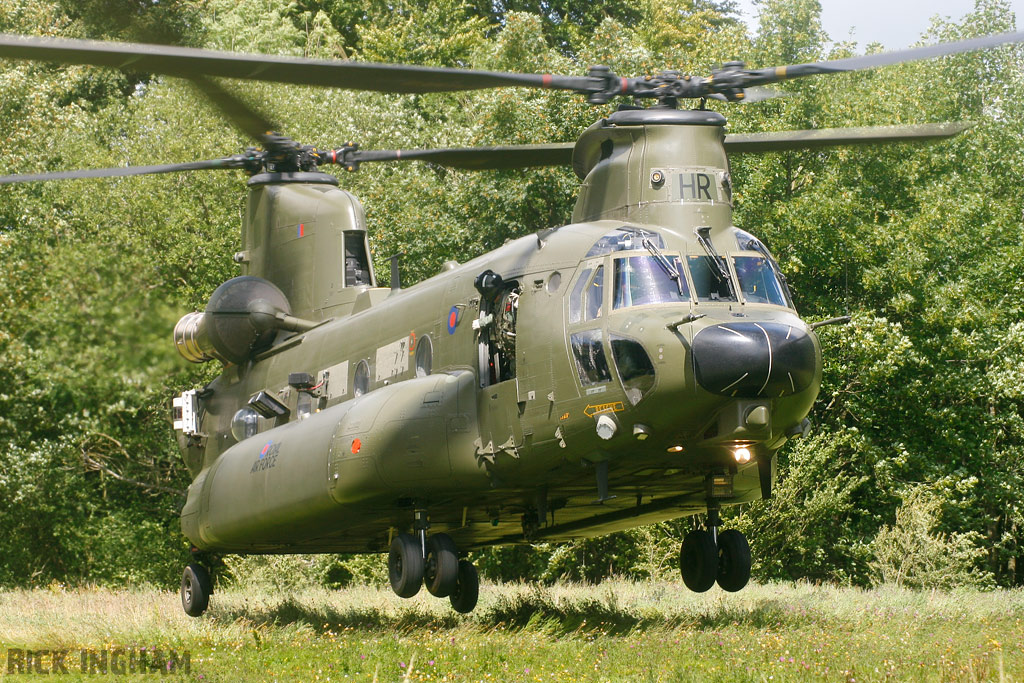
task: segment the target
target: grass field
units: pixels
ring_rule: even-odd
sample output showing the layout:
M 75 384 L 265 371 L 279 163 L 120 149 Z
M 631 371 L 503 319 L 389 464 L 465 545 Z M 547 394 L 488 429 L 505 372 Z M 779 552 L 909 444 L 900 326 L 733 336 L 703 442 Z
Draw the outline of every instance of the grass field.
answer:
M 312 589 L 290 596 L 257 589 L 217 592 L 206 615 L 196 620 L 183 615 L 176 592 L 41 589 L 0 593 L 0 647 L 4 647 L 3 678 L 12 680 L 132 678 L 128 655 L 157 650 L 179 654 L 178 678 L 201 681 L 263 680 L 268 681 L 673 681 L 696 680 L 721 681 L 1024 681 L 1024 592 L 914 592 L 895 589 L 862 590 L 787 584 L 751 586 L 736 595 L 713 590 L 696 596 L 677 583 L 608 582 L 597 586 L 483 585 L 478 610 L 464 617 L 424 592 L 407 602 L 384 590 L 362 587 L 339 591 Z M 7 670 L 29 655 L 39 659 L 41 670 L 62 671 L 51 662 L 54 651 L 67 650 L 67 675 L 11 674 Z M 110 656 L 108 674 L 82 674 L 80 650 Z M 153 671 L 137 679 L 169 679 Z M 189 655 L 187 675 L 180 673 L 185 651 Z M 120 669 L 114 666 L 114 652 L 120 652 Z

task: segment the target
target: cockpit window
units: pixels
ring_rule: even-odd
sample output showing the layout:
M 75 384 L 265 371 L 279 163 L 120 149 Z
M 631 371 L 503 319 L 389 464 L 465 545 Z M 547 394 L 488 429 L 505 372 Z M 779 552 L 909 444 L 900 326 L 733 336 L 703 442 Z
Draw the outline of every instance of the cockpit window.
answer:
M 593 278 L 587 288 L 584 296 L 585 300 L 584 311 L 584 320 L 588 321 L 596 319 L 601 315 L 603 299 L 603 284 L 604 266 L 599 266 L 596 270 Z
M 787 283 L 785 276 L 763 242 L 749 233 L 738 228 L 734 228 L 734 232 L 737 242 L 738 249 L 741 251 L 755 251 L 761 254 L 768 262 L 768 266 L 772 269 L 774 277 L 781 286 L 780 288 L 786 303 L 781 305 L 787 305 L 793 308 L 792 296 Z M 751 300 L 748 296 L 747 301 Z
M 641 344 L 630 339 L 612 334 L 611 339 L 612 352 L 625 393 L 630 402 L 635 405 L 653 388 L 655 381 L 655 370 L 648 355 Z
M 746 302 L 751 303 L 766 303 L 784 306 L 788 304 L 783 288 L 767 258 L 760 256 L 734 256 L 733 259 L 740 287 Z
M 728 274 L 728 268 L 724 258 L 717 257 L 717 265 L 712 256 L 689 256 L 687 260 L 689 267 L 698 301 L 737 301 L 732 281 Z
M 605 235 L 597 241 L 586 255 L 586 259 L 614 252 L 638 249 L 642 249 L 641 240 L 644 235 L 659 248 L 664 248 L 664 241 L 660 234 L 652 232 L 642 231 L 628 226 L 624 226 Z
M 634 256 L 614 259 L 614 280 L 613 309 L 650 304 L 690 301 L 689 289 L 676 256 L 665 256 L 666 259 L 680 276 L 680 284 L 677 285 L 665 268 L 652 256 Z
M 578 323 L 582 321 L 583 298 L 583 291 L 591 280 L 592 268 L 586 268 L 581 273 L 573 288 L 569 301 L 569 323 Z
M 761 250 L 754 246 L 755 244 L 763 246 L 760 240 L 750 233 L 735 226 L 733 229 L 737 244 L 737 249 L 741 251 L 759 251 Z
M 611 377 L 602 341 L 602 332 L 599 328 L 571 334 L 571 348 L 581 383 L 585 386 L 610 381 Z

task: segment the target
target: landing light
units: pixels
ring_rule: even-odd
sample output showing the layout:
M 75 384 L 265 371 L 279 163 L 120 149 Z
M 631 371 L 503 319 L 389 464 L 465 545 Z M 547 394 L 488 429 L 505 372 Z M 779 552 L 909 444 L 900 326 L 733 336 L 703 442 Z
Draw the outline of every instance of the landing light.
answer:
M 734 456 L 735 460 L 739 463 L 746 463 L 750 461 L 751 455 L 749 449 L 745 447 L 739 447 L 734 450 Z
M 675 445 L 668 448 L 667 452 L 673 453 L 677 453 L 683 451 L 684 447 L 680 445 Z

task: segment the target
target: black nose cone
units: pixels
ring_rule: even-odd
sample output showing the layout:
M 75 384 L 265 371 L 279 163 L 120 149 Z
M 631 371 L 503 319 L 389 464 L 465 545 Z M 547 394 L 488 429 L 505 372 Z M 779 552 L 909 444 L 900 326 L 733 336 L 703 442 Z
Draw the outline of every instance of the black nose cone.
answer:
M 744 398 L 773 398 L 797 393 L 809 387 L 814 378 L 818 363 L 818 356 L 812 337 L 804 330 L 784 323 L 770 322 L 739 322 L 716 325 L 702 329 L 695 336 L 691 347 L 698 382 L 707 391 L 724 396 Z

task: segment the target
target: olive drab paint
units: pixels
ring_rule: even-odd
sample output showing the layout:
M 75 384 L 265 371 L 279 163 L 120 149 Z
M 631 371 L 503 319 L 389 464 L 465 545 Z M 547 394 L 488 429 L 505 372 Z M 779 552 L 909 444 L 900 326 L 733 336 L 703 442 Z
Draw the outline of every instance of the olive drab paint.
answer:
M 755 500 L 771 487 L 761 468 L 790 437 L 800 434 L 820 384 L 820 351 L 812 332 L 789 305 L 686 297 L 670 302 L 623 306 L 612 298 L 616 279 L 631 278 L 629 256 L 663 279 L 654 253 L 680 264 L 687 291 L 699 289 L 687 259 L 702 263 L 710 258 L 696 238 L 696 229 L 709 226 L 710 241 L 735 281 L 730 262 L 734 254 L 763 254 L 745 242 L 753 237 L 733 227 L 722 116 L 709 111 L 619 111 L 584 132 L 574 152 L 574 168 L 584 178 L 571 225 L 521 239 L 399 291 L 377 286 L 368 261 L 345 260 L 347 242 L 356 240 L 366 255 L 364 218 L 359 202 L 322 173 L 264 174 L 252 178 L 241 262 L 244 274 L 267 279 L 287 295 L 294 316 L 316 324 L 305 332 L 285 333 L 246 363 L 225 366 L 222 376 L 201 391 L 198 434 L 178 436 L 194 479 L 182 516 L 182 529 L 197 549 L 215 552 L 382 552 L 396 532 L 410 529 L 413 508 L 429 509 L 431 531 L 448 533 L 463 551 L 497 543 L 577 538 L 700 512 L 708 506 L 707 478 L 714 473 L 731 479 L 731 495 L 715 500 L 726 505 Z M 701 386 L 697 373 L 731 380 L 730 369 L 691 351 L 702 331 L 739 321 L 791 330 L 809 345 L 792 364 L 807 380 L 802 390 L 783 395 L 733 395 Z M 233 417 L 261 390 L 277 398 L 288 414 L 259 418 L 256 434 L 239 439 L 231 430 Z M 429 372 L 418 372 L 417 347 L 430 349 Z M 588 297 L 592 310 L 575 317 L 573 296 Z M 738 464 L 733 452 L 741 444 L 755 456 Z M 311 377 L 311 387 L 288 384 L 296 374 Z M 654 252 L 643 243 L 644 235 L 657 236 Z M 298 403 L 305 397 L 314 408 L 302 414 Z M 575 348 L 586 338 L 587 358 Z M 354 285 L 353 267 L 366 279 Z M 609 494 L 595 507 L 600 487 Z

